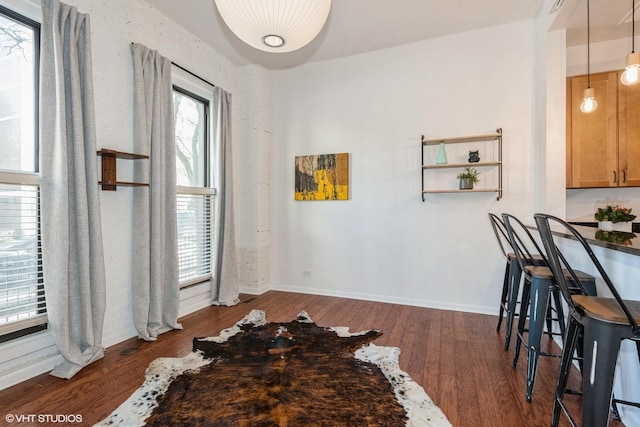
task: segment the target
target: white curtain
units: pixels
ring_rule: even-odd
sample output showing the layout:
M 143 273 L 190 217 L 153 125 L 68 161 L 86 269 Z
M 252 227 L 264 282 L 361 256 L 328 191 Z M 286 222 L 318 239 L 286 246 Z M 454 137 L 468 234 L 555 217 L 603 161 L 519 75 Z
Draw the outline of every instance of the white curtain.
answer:
M 218 232 L 221 237 L 219 240 L 218 257 L 216 264 L 216 278 L 213 282 L 212 293 L 212 304 L 221 305 L 233 305 L 238 302 L 239 286 L 235 238 L 233 190 L 233 178 L 231 132 L 231 95 L 219 87 L 214 87 L 213 114 L 217 118 L 219 125 L 219 144 L 222 157 L 219 189 L 221 194 L 220 207 L 220 224 Z
M 42 0 L 40 113 L 41 191 L 43 269 L 49 328 L 65 361 L 50 373 L 61 378 L 70 378 L 85 366 L 103 357 L 102 335 L 105 306 L 105 279 L 96 152 L 96 140 L 89 15 L 78 13 L 76 8 L 61 3 L 57 0 Z
M 139 44 L 132 44 L 134 79 L 134 145 L 136 153 L 149 155 L 149 160 L 135 160 L 134 165 L 134 177 L 137 182 L 149 182 L 149 188 L 141 187 L 134 188 L 133 215 L 133 250 L 132 305 L 134 325 L 140 338 L 151 341 L 156 339 L 158 335 L 169 330 L 183 328 L 177 321 L 179 306 L 179 281 L 177 240 L 176 185 L 176 157 L 171 74 L 171 62 L 157 52 Z

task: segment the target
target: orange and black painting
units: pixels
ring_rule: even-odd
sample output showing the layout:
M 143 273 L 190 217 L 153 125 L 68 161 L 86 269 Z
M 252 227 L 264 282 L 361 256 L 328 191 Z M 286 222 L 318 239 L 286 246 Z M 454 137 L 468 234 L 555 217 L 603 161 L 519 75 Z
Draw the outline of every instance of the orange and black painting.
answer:
M 348 176 L 349 158 L 348 153 L 340 153 L 336 154 L 326 154 L 320 155 L 298 156 L 295 159 L 295 200 L 348 200 Z

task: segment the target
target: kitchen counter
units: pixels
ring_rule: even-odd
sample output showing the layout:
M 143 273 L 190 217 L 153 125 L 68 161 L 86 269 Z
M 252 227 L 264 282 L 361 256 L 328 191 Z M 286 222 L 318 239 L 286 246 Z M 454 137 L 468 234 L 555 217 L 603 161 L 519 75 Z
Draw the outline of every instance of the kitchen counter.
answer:
M 568 222 L 573 225 L 577 225 L 591 227 L 596 227 L 597 229 L 598 223 L 599 222 L 593 221 L 575 221 L 569 220 Z M 632 222 L 632 232 L 636 233 L 640 233 L 640 223 L 638 222 Z
M 629 233 L 613 231 L 606 232 L 598 229 L 596 223 L 592 226 L 577 225 L 576 223 L 571 223 L 574 227 L 585 239 L 589 244 L 631 254 L 640 256 L 640 240 L 636 233 Z M 569 238 L 574 238 L 565 232 L 553 231 L 557 234 Z M 634 223 L 634 226 L 639 225 Z
M 636 226 L 640 226 L 640 223 L 633 223 L 633 229 L 635 232 L 631 233 L 615 231 L 602 231 L 597 228 L 597 223 L 581 222 L 569 222 L 588 243 L 593 246 L 598 246 L 616 251 L 627 253 L 633 255 L 640 256 L 640 239 L 638 229 Z M 575 238 L 565 230 L 554 229 L 552 224 L 552 233 L 575 241 Z M 529 223 L 527 227 L 532 230 L 537 232 L 537 225 Z M 590 224 L 588 226 L 579 224 Z

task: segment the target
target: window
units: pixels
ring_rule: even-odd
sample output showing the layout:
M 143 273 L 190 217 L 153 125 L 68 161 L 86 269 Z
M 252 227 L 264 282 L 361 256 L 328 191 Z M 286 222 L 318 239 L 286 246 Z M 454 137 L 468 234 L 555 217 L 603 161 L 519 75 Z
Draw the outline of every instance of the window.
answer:
M 0 342 L 46 328 L 46 312 L 40 239 L 40 216 L 38 158 L 38 120 L 39 24 L 0 6 Z
M 206 97 L 198 95 L 180 87 L 174 86 L 173 100 L 174 108 L 176 152 L 178 248 L 180 288 L 211 280 L 213 251 L 215 189 L 212 188 L 209 101 Z

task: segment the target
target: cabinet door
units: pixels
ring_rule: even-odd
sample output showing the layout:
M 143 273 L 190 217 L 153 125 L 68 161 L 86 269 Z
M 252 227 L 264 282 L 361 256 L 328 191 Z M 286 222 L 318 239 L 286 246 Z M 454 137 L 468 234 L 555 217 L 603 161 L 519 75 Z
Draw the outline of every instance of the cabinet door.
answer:
M 571 78 L 570 113 L 567 118 L 567 152 L 571 157 L 570 165 L 571 170 L 567 187 L 574 188 L 614 187 L 618 185 L 617 108 L 617 76 L 616 72 L 591 74 L 591 86 L 594 90 L 598 107 L 594 112 L 587 114 L 581 112 L 580 108 L 583 98 L 583 93 L 587 86 L 587 76 L 579 76 Z
M 620 83 L 618 92 L 619 100 L 619 168 L 621 176 L 619 182 L 619 186 L 640 186 L 640 85 L 626 86 Z

